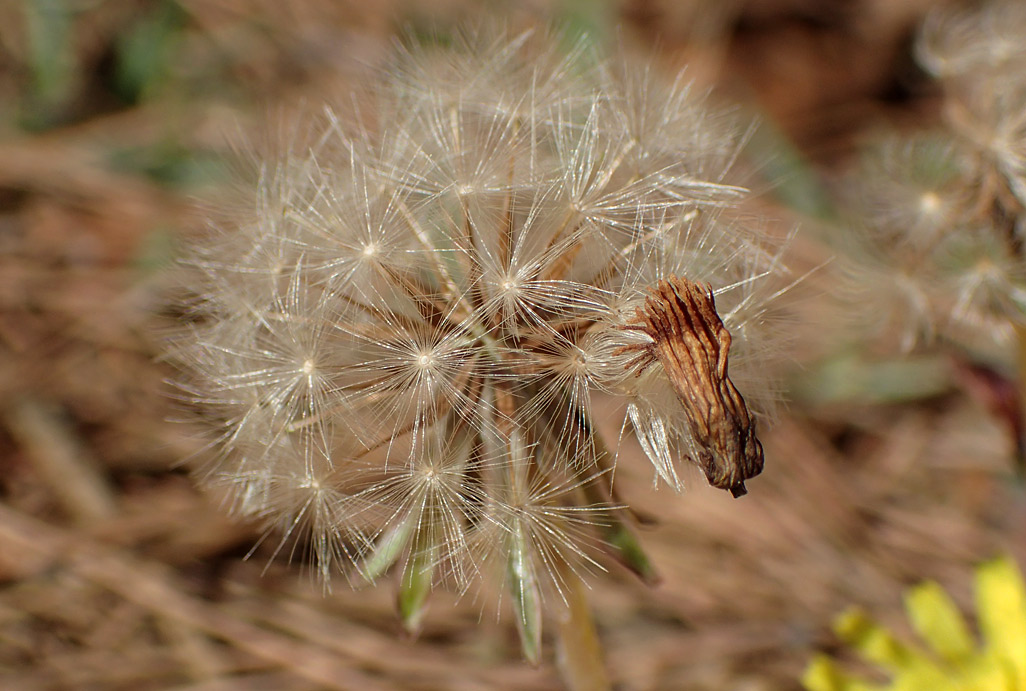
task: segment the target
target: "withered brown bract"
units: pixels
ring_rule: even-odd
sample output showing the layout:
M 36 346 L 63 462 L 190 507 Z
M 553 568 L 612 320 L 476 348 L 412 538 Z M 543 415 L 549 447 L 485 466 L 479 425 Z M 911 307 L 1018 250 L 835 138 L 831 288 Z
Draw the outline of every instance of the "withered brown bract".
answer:
M 654 342 L 620 347 L 619 352 L 640 351 L 639 357 L 627 365 L 628 369 L 637 365 L 639 374 L 656 361 L 660 363 L 684 410 L 689 430 L 696 444 L 697 462 L 713 486 L 729 490 L 735 498 L 746 493 L 745 480 L 760 474 L 764 463 L 763 450 L 755 431 L 755 422 L 743 398 L 728 376 L 728 353 L 732 338 L 716 311 L 713 293 L 709 285 L 671 276 L 651 287 L 643 307 L 637 308 L 635 319 L 623 328 L 646 333 Z

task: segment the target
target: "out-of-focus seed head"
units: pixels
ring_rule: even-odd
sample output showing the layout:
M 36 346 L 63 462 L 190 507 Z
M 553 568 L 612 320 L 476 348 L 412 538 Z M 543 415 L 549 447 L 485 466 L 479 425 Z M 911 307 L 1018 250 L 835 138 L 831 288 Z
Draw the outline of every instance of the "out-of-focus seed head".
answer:
M 725 181 L 740 143 L 729 120 L 712 110 L 682 82 L 663 83 L 651 68 L 601 60 L 582 46 L 562 54 L 545 36 L 525 35 L 493 41 L 475 37 L 446 50 L 402 49 L 348 114 L 329 106 L 309 123 L 311 141 L 263 164 L 251 209 L 194 247 L 182 286 L 192 292 L 190 323 L 173 345 L 184 371 L 182 386 L 217 430 L 216 457 L 202 468 L 205 481 L 228 488 L 237 511 L 279 524 L 288 541 L 305 533 L 320 576 L 339 569 L 351 578 L 374 581 L 394 566 L 400 573 L 400 609 L 409 627 L 418 625 L 430 588 L 447 581 L 465 590 L 481 578 L 496 578 L 508 589 L 529 655 L 536 651 L 541 598 L 561 595 L 567 572 L 595 567 L 594 546 L 616 516 L 610 485 L 614 460 L 593 426 L 594 396 L 618 396 L 658 477 L 680 490 L 679 466 L 691 459 L 715 485 L 739 494 L 763 465 L 754 420 L 774 395 L 764 383 L 770 311 L 779 291 L 780 247 L 725 213 L 746 191 Z M 695 287 L 695 319 L 666 330 L 629 328 L 661 285 Z M 672 363 L 659 349 L 670 332 L 679 344 Z M 642 372 L 632 362 L 644 348 L 657 355 Z
M 919 36 L 917 54 L 922 65 L 940 79 L 946 93 L 945 116 L 976 176 L 983 178 L 995 173 L 1001 179 L 989 182 L 983 193 L 996 195 L 998 203 L 1007 204 L 999 197 L 1006 191 L 1016 199 L 1019 209 L 1026 205 L 1026 40 L 1026 5 L 1016 0 L 996 0 L 969 11 L 939 11 L 930 15 Z
M 904 350 L 936 340 L 953 343 L 991 361 L 1010 360 L 1010 348 L 1017 332 L 1026 329 L 1026 241 L 1026 31 L 1026 5 L 998 0 L 964 12 L 938 11 L 929 16 L 917 40 L 917 54 L 922 66 L 937 77 L 944 89 L 943 126 L 915 135 L 894 136 L 876 148 L 866 164 L 854 173 L 848 187 L 852 190 L 851 217 L 859 230 L 844 241 L 855 313 L 860 313 L 898 337 Z
M 944 10 L 931 13 L 923 26 L 916 47 L 916 54 L 923 67 L 940 79 L 958 79 L 969 77 L 982 71 L 999 71 L 1022 78 L 1021 70 L 1026 64 L 1026 47 L 1021 40 L 1026 31 L 1026 7 L 1016 0 L 996 0 L 973 10 Z

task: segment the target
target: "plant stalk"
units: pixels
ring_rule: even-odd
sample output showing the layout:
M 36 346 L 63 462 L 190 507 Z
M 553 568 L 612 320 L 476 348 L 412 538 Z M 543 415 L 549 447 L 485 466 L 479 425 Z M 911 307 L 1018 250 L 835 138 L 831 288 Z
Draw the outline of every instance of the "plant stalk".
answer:
M 568 691 L 607 691 L 612 688 L 606 668 L 601 646 L 586 595 L 587 589 L 580 577 L 569 568 L 562 574 L 563 594 L 567 607 L 560 610 L 556 618 L 557 630 L 557 662 Z

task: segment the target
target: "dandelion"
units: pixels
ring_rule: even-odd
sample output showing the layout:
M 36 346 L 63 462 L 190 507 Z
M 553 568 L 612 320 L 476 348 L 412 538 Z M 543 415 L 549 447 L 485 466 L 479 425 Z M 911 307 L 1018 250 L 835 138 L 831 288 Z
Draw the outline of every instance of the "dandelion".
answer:
M 597 547 L 616 536 L 622 561 L 644 570 L 611 488 L 615 455 L 595 430 L 592 407 L 597 396 L 618 396 L 657 477 L 679 491 L 685 464 L 698 464 L 714 484 L 739 496 L 763 464 L 757 421 L 772 399 L 763 362 L 782 269 L 779 246 L 726 214 L 746 193 L 725 180 L 741 143 L 727 117 L 708 108 L 682 81 L 663 85 L 651 71 L 603 62 L 582 46 L 562 54 L 540 35 L 490 41 L 473 37 L 445 51 L 401 50 L 355 106 L 327 108 L 308 124 L 315 136 L 261 167 L 252 211 L 223 224 L 193 249 L 182 283 L 192 292 L 189 326 L 173 344 L 185 374 L 182 387 L 217 430 L 213 458 L 200 467 L 205 482 L 227 488 L 238 512 L 264 518 L 284 531 L 281 550 L 307 549 L 324 581 L 336 570 L 355 582 L 375 581 L 397 571 L 400 611 L 408 628 L 417 628 L 432 588 L 446 584 L 465 592 L 484 583 L 503 583 L 529 659 L 540 656 L 543 602 L 572 603 L 581 576 L 602 566 Z

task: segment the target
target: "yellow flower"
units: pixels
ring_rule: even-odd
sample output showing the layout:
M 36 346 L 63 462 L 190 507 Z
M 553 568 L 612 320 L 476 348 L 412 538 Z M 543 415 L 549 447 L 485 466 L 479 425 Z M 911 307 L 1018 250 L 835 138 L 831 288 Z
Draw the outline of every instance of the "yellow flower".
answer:
M 833 659 L 825 655 L 816 656 L 805 671 L 802 682 L 807 691 L 1014 691 L 1026 687 L 1026 590 L 1020 570 L 1011 558 L 1003 557 L 981 565 L 976 572 L 977 619 L 983 643 L 978 645 L 950 596 L 936 582 L 926 582 L 909 590 L 904 600 L 910 623 L 925 645 L 905 644 L 859 609 L 848 610 L 835 621 L 834 628 L 838 636 L 870 664 L 881 668 L 890 681 L 886 683 L 868 682 L 841 669 Z

